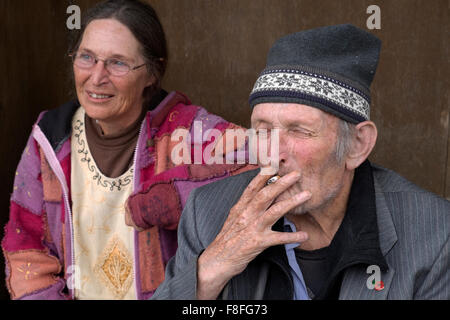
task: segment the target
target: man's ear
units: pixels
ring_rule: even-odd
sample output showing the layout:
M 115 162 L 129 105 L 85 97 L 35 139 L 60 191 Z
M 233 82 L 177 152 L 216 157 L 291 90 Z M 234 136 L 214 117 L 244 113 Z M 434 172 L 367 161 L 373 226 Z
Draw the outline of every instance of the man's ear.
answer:
M 346 168 L 349 170 L 354 170 L 367 159 L 369 155 L 372 151 L 376 143 L 377 137 L 377 129 L 375 124 L 371 121 L 364 121 L 355 126 L 355 133 L 352 141 L 352 145 L 347 155 L 346 160 Z

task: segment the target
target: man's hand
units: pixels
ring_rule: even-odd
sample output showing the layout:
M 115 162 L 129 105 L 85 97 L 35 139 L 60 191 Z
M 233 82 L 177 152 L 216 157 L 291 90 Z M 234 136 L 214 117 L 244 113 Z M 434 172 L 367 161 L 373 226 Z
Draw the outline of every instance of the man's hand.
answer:
M 289 199 L 277 202 L 272 205 L 273 201 L 282 193 L 298 181 L 300 177 L 299 172 L 292 172 L 280 178 L 276 183 L 266 186 L 266 182 L 272 176 L 258 174 L 248 186 L 235 206 L 231 209 L 222 229 L 215 239 L 205 250 L 198 259 L 198 282 L 197 299 L 216 299 L 227 282 L 234 276 L 242 272 L 253 259 L 268 247 L 282 244 L 302 242 L 307 240 L 307 234 L 301 231 L 293 233 L 287 232 L 276 232 L 271 229 L 274 224 L 289 211 L 310 199 L 311 195 L 309 191 L 302 192 Z

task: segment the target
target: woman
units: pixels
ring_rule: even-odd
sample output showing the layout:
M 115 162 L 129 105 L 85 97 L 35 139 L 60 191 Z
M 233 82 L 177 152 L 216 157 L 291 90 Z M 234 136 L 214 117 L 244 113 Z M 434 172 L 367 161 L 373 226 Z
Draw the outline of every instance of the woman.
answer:
M 222 132 L 233 125 L 193 104 L 180 92 L 167 93 L 159 87 L 167 64 L 167 53 L 164 33 L 154 10 L 149 6 L 138 1 L 114 0 L 101 3 L 84 15 L 84 22 L 70 52 L 73 63 L 74 81 L 78 100 L 41 114 L 34 127 L 17 169 L 10 210 L 10 220 L 6 227 L 2 247 L 6 260 L 6 283 L 13 299 L 145 299 L 150 297 L 164 278 L 164 267 L 176 250 L 176 229 L 182 209 L 190 192 L 193 188 L 247 169 L 240 165 L 176 165 L 170 154 L 179 142 L 171 142 L 171 133 L 180 128 L 193 131 L 195 121 L 202 121 L 202 130 L 214 128 Z M 201 141 L 201 150 L 208 146 Z M 195 149 L 190 144 L 186 150 Z

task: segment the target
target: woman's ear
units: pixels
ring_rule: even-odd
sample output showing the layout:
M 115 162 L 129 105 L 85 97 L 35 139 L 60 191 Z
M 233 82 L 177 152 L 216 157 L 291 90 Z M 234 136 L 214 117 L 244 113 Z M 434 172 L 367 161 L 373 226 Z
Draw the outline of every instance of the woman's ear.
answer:
M 354 170 L 366 160 L 372 151 L 376 143 L 377 137 L 377 129 L 375 124 L 371 121 L 364 121 L 355 126 L 355 133 L 353 138 L 352 145 L 347 155 L 346 160 L 346 169 L 350 170 Z

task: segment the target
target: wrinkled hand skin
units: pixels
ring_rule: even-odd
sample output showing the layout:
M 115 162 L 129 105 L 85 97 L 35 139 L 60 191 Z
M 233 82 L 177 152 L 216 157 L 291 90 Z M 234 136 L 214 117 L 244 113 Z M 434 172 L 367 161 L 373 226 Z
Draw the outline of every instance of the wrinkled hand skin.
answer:
M 296 172 L 291 172 L 272 184 L 266 186 L 266 182 L 272 177 L 268 175 L 257 175 L 248 186 L 235 206 L 231 209 L 222 229 L 213 242 L 207 247 L 198 260 L 198 282 L 197 299 L 216 299 L 225 285 L 232 277 L 242 272 L 253 259 L 263 251 L 269 247 L 282 244 L 302 242 L 307 239 L 307 233 L 300 231 L 293 233 L 277 232 L 272 230 L 272 226 L 282 217 L 292 209 L 302 204 L 311 198 L 311 194 L 308 190 L 297 194 L 291 198 L 273 203 L 276 198 L 300 179 L 300 174 Z

